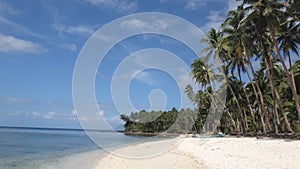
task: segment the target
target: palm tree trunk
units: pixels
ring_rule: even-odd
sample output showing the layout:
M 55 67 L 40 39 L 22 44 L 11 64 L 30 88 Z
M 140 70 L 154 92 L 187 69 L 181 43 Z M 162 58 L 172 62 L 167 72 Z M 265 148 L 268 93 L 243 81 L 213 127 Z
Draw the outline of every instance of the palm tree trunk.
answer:
M 207 128 L 204 130 L 211 132 L 215 132 L 216 128 L 217 130 L 215 123 L 214 118 L 213 116 L 209 116 L 212 114 L 211 112 L 210 114 L 210 115 L 208 115 L 206 119 L 207 126 L 204 126 Z M 212 110 L 213 111 L 213 115 L 214 114 L 216 110 L 213 110 L 216 108 L 217 104 L 217 102 L 214 97 L 213 94 L 211 94 L 208 90 L 208 88 L 205 88 L 206 93 L 208 93 L 211 100 L 211 105 L 212 103 L 210 110 Z M 214 91 L 213 86 L 211 86 L 213 91 Z
M 299 98 L 297 93 L 297 89 L 295 84 L 295 80 L 294 73 L 292 70 L 292 65 L 290 56 L 288 56 L 289 62 L 290 73 L 291 77 L 294 90 L 296 97 L 294 97 L 297 111 L 298 111 L 298 125 L 297 129 L 299 134 L 300 130 L 300 115 L 298 109 L 300 109 L 299 106 Z M 298 104 L 296 103 L 297 101 L 298 103 Z
M 235 132 L 239 131 L 238 130 L 235 122 L 233 118 L 232 117 L 231 113 L 228 111 L 227 112 L 228 114 L 232 123 L 235 128 Z
M 241 131 L 240 127 L 241 128 L 240 124 L 239 119 L 240 118 L 236 117 L 237 131 L 240 132 Z
M 274 120 L 273 118 L 274 128 L 275 134 L 278 134 L 278 124 L 280 124 L 279 116 L 278 113 L 276 105 L 275 91 L 273 90 L 272 89 L 273 101 L 274 99 L 273 110 L 273 116 Z M 271 78 L 274 77 L 274 71 L 275 70 L 271 69 L 271 76 L 270 76 Z M 273 66 L 272 61 L 270 64 L 272 68 Z
M 257 128 L 257 124 L 256 123 L 254 114 L 251 103 L 250 102 L 249 98 L 244 87 L 243 88 L 243 92 L 245 93 L 247 104 L 249 108 L 252 120 L 253 123 L 256 131 Z M 247 120 L 246 123 L 247 125 Z M 247 127 L 248 129 L 248 124 Z
M 249 127 L 247 118 L 247 114 L 245 110 L 244 109 L 243 114 L 245 121 L 245 131 L 248 131 Z
M 246 54 L 247 60 L 249 64 L 253 77 L 255 81 L 255 83 L 257 90 L 260 100 L 261 106 L 261 111 L 264 113 L 262 114 L 266 114 L 264 99 L 260 88 L 259 83 L 255 75 L 255 72 L 249 56 L 250 55 Z M 263 133 L 266 133 L 266 128 L 263 118 L 262 118 L 263 116 L 260 111 L 258 112 L 261 114 L 259 114 L 261 118 L 260 117 L 263 129 Z M 246 51 L 247 53 L 247 50 Z
M 272 115 L 274 115 L 273 118 L 274 129 L 275 135 L 278 135 L 278 120 L 279 122 L 278 118 L 278 114 L 276 106 L 274 106 L 273 109 L 274 114 Z M 274 103 L 272 104 L 276 105 L 276 99 L 274 97 L 274 91 L 272 91 L 273 97 L 273 99 Z
M 229 88 L 233 96 L 238 108 L 239 116 L 242 122 L 242 124 L 243 128 L 242 126 L 243 131 L 242 132 L 244 133 L 246 127 L 245 120 L 243 116 L 243 113 L 238 100 L 235 94 L 235 93 L 232 88 L 228 81 L 227 77 L 225 77 L 225 78 L 227 85 Z
M 267 71 L 271 86 L 272 90 L 274 90 L 274 93 L 277 100 L 279 104 L 280 111 L 282 112 L 286 126 L 288 131 L 292 133 L 293 133 L 295 132 L 291 129 L 290 124 L 288 120 L 287 116 L 284 109 L 283 110 L 283 105 L 277 90 L 276 89 L 274 83 L 274 81 L 271 75 L 271 71 L 270 64 L 267 58 L 265 56 L 264 59 L 267 67 Z
M 255 132 L 258 128 L 257 123 L 256 124 L 254 113 L 251 105 L 250 100 L 245 90 L 245 88 L 243 88 L 243 90 L 245 94 L 246 98 L 250 111 L 252 119 L 255 129 Z M 247 75 L 253 89 L 257 100 L 258 100 L 257 93 L 255 87 L 252 82 L 252 80 L 249 73 L 247 69 L 245 69 L 245 71 Z

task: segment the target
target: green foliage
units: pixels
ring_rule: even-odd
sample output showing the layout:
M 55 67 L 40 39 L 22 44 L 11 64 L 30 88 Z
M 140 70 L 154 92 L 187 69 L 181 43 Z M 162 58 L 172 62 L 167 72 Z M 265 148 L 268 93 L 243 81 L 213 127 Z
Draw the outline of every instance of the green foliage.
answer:
M 130 133 L 161 133 L 163 132 L 180 134 L 183 133 L 188 133 L 194 130 L 197 125 L 195 120 L 197 117 L 198 111 L 189 109 L 183 109 L 179 111 L 174 108 L 169 111 L 153 111 L 147 112 L 149 111 L 142 110 L 138 112 L 133 112 L 128 116 L 124 114 L 121 115 L 120 118 L 125 121 L 124 128 L 125 126 L 125 132 Z
M 299 55 L 300 35 L 300 0 L 241 0 L 242 4 L 235 9 L 228 12 L 227 17 L 219 30 L 212 28 L 200 42 L 206 46 L 200 54 L 200 57 L 192 63 L 192 74 L 197 83 L 202 87 L 201 90 L 195 91 L 191 86 L 187 86 L 185 91 L 188 97 L 196 106 L 196 110 L 185 109 L 178 112 L 175 108 L 169 111 L 153 111 L 149 112 L 143 111 L 133 113 L 129 116 L 125 115 L 121 115 L 121 119 L 125 121 L 125 130 L 128 132 L 164 132 L 185 133 L 186 131 L 201 132 L 206 132 L 209 126 L 205 126 L 207 118 L 216 118 L 209 114 L 210 108 L 214 108 L 220 102 L 213 94 L 223 88 L 227 93 L 227 98 L 224 107 L 223 115 L 220 121 L 213 123 L 214 129 L 218 128 L 224 132 L 228 133 L 233 132 L 258 132 L 258 131 L 279 133 L 280 132 L 289 132 L 300 131 L 300 60 L 294 61 Z M 221 72 L 225 71 L 225 76 L 212 72 L 212 68 L 216 66 L 219 57 Z M 221 79 L 225 77 L 225 84 L 217 89 L 214 88 L 212 81 Z M 253 57 L 260 65 L 253 65 Z
M 281 0 L 242 0 L 242 4 L 235 9 L 228 12 L 227 17 L 220 30 L 218 31 L 213 28 L 208 32 L 207 37 L 201 40 L 206 46 L 200 54 L 200 58 L 194 61 L 192 65 L 192 73 L 197 83 L 201 85 L 203 89 L 193 94 L 190 86 L 188 86 L 186 92 L 201 112 L 207 112 L 210 107 L 208 105 L 214 101 L 210 91 L 212 75 L 209 71 L 210 66 L 208 60 L 219 57 L 225 73 L 226 85 L 222 86 L 226 88 L 227 92 L 227 98 L 222 118 L 220 122 L 220 129 L 226 132 L 246 132 L 259 131 L 268 132 L 273 130 L 275 133 L 282 132 L 295 132 L 295 125 L 300 121 L 300 110 L 294 105 L 299 105 L 300 83 L 300 64 L 299 60 L 292 63 L 293 56 L 299 56 L 298 47 L 300 43 L 299 5 L 299 1 L 293 0 L 279 1 Z M 255 67 L 251 64 L 253 56 L 261 63 L 261 67 Z M 283 57 L 287 59 L 288 63 L 284 62 Z M 248 80 L 243 79 L 247 74 Z M 300 130 L 300 124 L 297 130 Z

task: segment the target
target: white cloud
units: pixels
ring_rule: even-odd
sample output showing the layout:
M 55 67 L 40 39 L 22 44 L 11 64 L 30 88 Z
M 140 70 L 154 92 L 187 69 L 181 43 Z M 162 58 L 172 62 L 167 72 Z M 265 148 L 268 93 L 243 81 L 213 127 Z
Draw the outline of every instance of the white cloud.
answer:
M 11 52 L 30 53 L 34 53 L 36 54 L 46 52 L 47 50 L 42 47 L 42 46 L 38 44 L 33 42 L 20 39 L 13 36 L 10 36 L 4 35 L 0 33 L 0 51 L 5 52 Z
M 236 7 L 242 3 L 242 1 L 230 0 L 229 0 L 228 3 L 228 11 L 238 8 Z
M 72 110 L 71 114 L 69 115 L 68 120 L 77 120 L 77 114 L 75 110 Z
M 96 114 L 99 116 L 104 116 L 104 111 L 100 111 Z
M 163 45 L 175 45 L 173 46 L 177 45 L 180 45 L 180 42 L 176 41 L 177 40 L 162 37 L 159 39 L 159 42 Z
M 30 115 L 34 117 L 41 117 L 43 115 L 41 113 L 34 111 L 30 112 L 32 113 L 27 113 L 27 115 Z
M 187 85 L 191 85 L 194 88 L 196 88 L 196 84 L 195 81 L 190 74 L 190 72 L 187 72 L 183 69 L 182 73 L 178 75 L 178 83 L 179 87 L 183 90 L 185 89 Z
M 76 35 L 83 36 L 89 36 L 95 32 L 94 28 L 93 27 L 93 26 L 80 25 L 78 26 L 67 26 L 59 24 L 54 25 L 52 26 L 60 32 L 63 32 Z
M 157 68 L 163 72 L 165 72 L 177 80 L 178 84 L 181 89 L 185 89 L 188 84 L 195 84 L 193 79 L 190 74 L 188 67 L 179 57 L 168 54 L 161 51 L 151 50 L 150 51 L 141 53 L 137 53 L 127 58 L 119 66 L 113 77 L 113 81 L 116 80 L 119 84 L 126 83 L 134 79 L 147 85 L 154 86 L 158 85 L 162 83 L 162 79 L 156 76 L 150 71 L 144 71 L 147 69 L 153 69 L 151 68 L 157 69 Z
M 46 39 L 51 39 L 53 38 L 42 35 L 38 34 L 27 28 L 22 25 L 16 23 L 0 15 L 0 23 L 4 25 L 6 25 L 13 31 L 18 32 L 16 33 L 21 33 L 35 37 L 41 39 L 45 40 Z
M 78 120 L 85 122 L 87 122 L 91 120 L 92 119 L 87 116 L 81 116 L 77 118 L 79 119 Z
M 224 1 L 225 2 L 218 0 L 184 0 L 185 4 L 185 9 L 188 10 L 195 10 L 205 5 L 205 4 L 212 3 L 225 3 L 223 2 L 227 3 Z M 227 0 L 228 10 L 230 10 L 235 9 L 240 3 L 241 5 L 241 1 L 231 0 Z M 162 3 L 163 2 L 168 0 L 162 0 L 160 2 Z
M 148 85 L 155 86 L 153 85 L 158 85 L 159 83 L 155 77 L 152 77 L 154 76 L 150 74 L 152 73 L 146 72 L 143 72 L 139 73 L 133 78 L 139 81 Z
M 112 10 L 117 10 L 119 12 L 132 12 L 137 11 L 138 7 L 138 4 L 136 2 L 128 0 L 87 0 L 85 1 L 93 5 L 96 5 L 103 9 Z
M 48 120 L 52 119 L 56 116 L 59 115 L 55 112 L 51 112 L 43 113 L 35 111 L 27 112 L 22 111 L 18 110 L 16 112 L 10 113 L 10 116 L 27 116 L 40 119 L 44 119 Z
M 133 30 L 153 30 L 155 31 L 164 30 L 169 26 L 168 23 L 165 22 L 160 20 L 153 20 L 150 22 L 144 21 L 146 20 L 134 19 L 130 19 L 132 20 L 127 20 L 122 22 L 121 25 L 121 27 L 126 29 Z
M 117 41 L 117 38 L 112 36 L 108 36 L 104 34 L 98 33 L 93 36 L 98 39 L 100 40 L 98 41 L 102 41 L 109 42 L 110 43 L 115 41 L 116 39 Z
M 130 19 L 132 20 L 127 20 L 123 22 L 122 21 L 121 27 L 126 28 L 141 29 L 143 29 L 148 25 L 146 21 L 137 19 Z
M 206 4 L 207 2 L 207 0 L 187 0 L 186 2 L 185 9 L 190 10 L 194 10 Z
M 22 114 L 23 112 L 19 110 L 15 111 L 17 112 L 13 112 L 8 115 L 12 116 L 18 116 Z
M 209 21 L 202 27 L 201 28 L 204 32 L 208 32 L 211 28 L 216 28 L 214 29 L 219 30 L 220 27 L 223 22 L 224 22 L 225 18 L 225 17 L 219 14 L 222 12 L 218 11 L 210 11 L 210 15 L 205 18 Z
M 140 82 L 148 85 L 153 86 L 159 85 L 159 80 L 153 76 L 150 72 L 146 72 L 144 71 L 140 72 L 139 70 L 133 70 L 129 72 L 124 72 L 117 74 L 113 76 L 113 80 L 123 81 L 130 81 L 134 79 Z
M 2 102 L 6 104 L 18 104 L 27 103 L 30 101 L 27 99 L 23 99 L 12 97 L 7 98 L 1 99 L 1 103 Z
M 232 0 L 228 0 L 227 3 L 227 8 L 225 13 L 224 13 L 221 11 L 210 11 L 209 14 L 206 18 L 208 20 L 205 25 L 200 28 L 205 32 L 208 32 L 211 28 L 215 28 L 216 30 L 220 30 L 219 29 L 221 25 L 225 20 L 226 13 L 229 11 L 237 8 L 237 6 L 241 4 L 241 1 Z M 209 3 L 210 1 L 214 1 L 214 3 L 218 2 L 217 0 L 213 0 L 207 1 L 209 0 L 203 0 L 202 4 Z
M 66 44 L 63 44 L 59 47 L 72 51 L 76 51 L 77 49 L 77 48 L 76 44 L 72 43 L 74 44 L 70 44 L 64 43 Z
M 117 74 L 113 74 L 115 75 L 111 78 L 114 80 L 126 81 L 129 80 L 133 79 L 135 76 L 139 71 L 135 70 L 130 71 L 132 72 L 124 72 Z
M 108 123 L 113 127 L 117 127 L 117 126 L 125 124 L 123 123 L 125 122 L 120 119 L 120 115 L 115 115 L 117 116 L 113 116 L 111 117 L 105 118 Z
M 57 114 L 54 112 L 49 112 L 41 117 L 43 117 L 43 118 L 47 119 L 51 119 Z
M 104 111 L 100 110 L 102 111 L 97 112 L 96 116 L 88 114 L 82 115 L 84 114 L 76 114 L 78 113 L 74 110 L 73 109 L 70 115 L 69 114 L 68 120 L 77 120 L 85 122 L 98 120 L 102 118 L 104 115 Z
M 26 113 L 26 115 L 31 116 L 35 118 L 36 118 L 49 119 L 47 120 L 53 119 L 56 114 L 56 112 L 48 112 L 45 114 L 39 112 L 33 111 L 30 113 Z
M 70 114 L 68 119 L 73 121 L 74 120 L 78 120 L 81 122 L 85 123 L 87 125 L 84 127 L 87 127 L 91 129 L 111 129 L 111 128 L 107 128 L 106 123 L 108 123 L 112 128 L 116 127 L 119 127 L 125 123 L 120 119 L 120 115 L 111 116 L 109 117 L 105 116 L 105 112 L 102 110 L 101 110 L 95 114 L 94 113 L 88 114 L 90 113 L 82 114 L 77 114 L 75 110 L 74 111 L 73 109 L 72 114 Z

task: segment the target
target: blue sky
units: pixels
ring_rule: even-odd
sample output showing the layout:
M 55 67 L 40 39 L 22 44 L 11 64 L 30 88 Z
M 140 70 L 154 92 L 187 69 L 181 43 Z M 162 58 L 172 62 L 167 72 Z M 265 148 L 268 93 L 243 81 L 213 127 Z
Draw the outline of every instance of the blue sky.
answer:
M 80 128 L 78 118 L 84 121 L 92 120 L 87 116 L 77 116 L 73 105 L 72 92 L 72 84 L 73 72 L 77 58 L 82 48 L 91 35 L 100 28 L 110 22 L 123 16 L 140 12 L 162 12 L 178 16 L 194 24 L 205 33 L 210 27 L 218 28 L 225 17 L 227 11 L 237 6 L 235 0 L 191 0 L 187 1 L 181 0 L 138 1 L 120 0 L 76 0 L 72 1 L 60 0 L 31 0 L 27 1 L 7 0 L 0 0 L 0 115 L 0 126 L 23 126 Z M 111 94 L 111 82 L 114 77 L 122 83 L 122 78 L 131 77 L 132 81 L 129 90 L 129 95 L 131 102 L 138 110 L 151 108 L 149 100 L 159 105 L 164 103 L 167 110 L 173 107 L 180 108 L 180 91 L 187 83 L 192 85 L 193 81 L 187 71 L 182 71 L 178 81 L 166 73 L 155 69 L 148 69 L 138 73 L 133 78 L 130 73 L 112 77 L 114 72 L 123 59 L 132 53 L 147 48 L 160 48 L 174 53 L 189 66 L 197 56 L 184 45 L 176 40 L 168 37 L 147 34 L 132 37 L 121 42 L 111 49 L 99 66 L 95 80 L 95 93 L 99 107 L 99 112 L 113 128 L 121 129 L 122 123 L 119 119 L 119 113 L 116 109 Z M 182 107 L 192 107 L 192 103 L 185 103 Z M 192 33 L 186 31 L 187 35 Z M 137 26 L 138 22 L 132 25 Z

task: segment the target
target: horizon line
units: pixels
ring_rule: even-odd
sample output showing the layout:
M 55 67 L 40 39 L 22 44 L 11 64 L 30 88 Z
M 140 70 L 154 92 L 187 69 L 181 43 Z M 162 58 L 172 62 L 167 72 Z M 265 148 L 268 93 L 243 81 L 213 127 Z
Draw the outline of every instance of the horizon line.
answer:
M 30 126 L 32 127 L 24 126 L 1 126 L 0 124 L 0 128 L 4 128 L 17 129 L 32 129 L 49 130 L 65 130 L 82 131 L 92 131 L 109 132 L 124 132 L 124 130 L 108 130 L 94 129 L 90 129 L 74 128 L 68 128 L 56 127 L 58 128 L 54 127 L 38 127 Z

